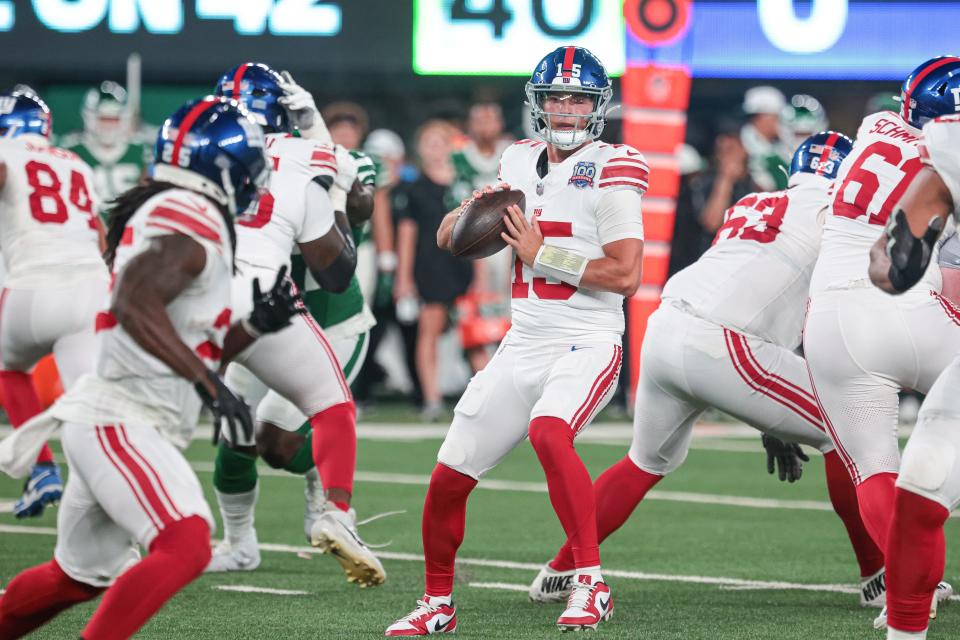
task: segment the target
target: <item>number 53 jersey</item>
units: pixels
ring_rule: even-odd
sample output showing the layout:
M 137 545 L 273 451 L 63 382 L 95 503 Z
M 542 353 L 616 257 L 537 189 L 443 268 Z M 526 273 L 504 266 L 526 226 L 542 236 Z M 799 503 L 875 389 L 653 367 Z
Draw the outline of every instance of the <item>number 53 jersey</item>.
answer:
M 537 219 L 546 244 L 575 252 L 591 260 L 604 257 L 603 245 L 627 238 L 643 239 L 639 197 L 619 199 L 618 192 L 629 191 L 642 195 L 647 187 L 648 168 L 641 153 L 628 146 L 590 142 L 560 163 L 549 165 L 547 172 L 546 145 L 542 142 L 523 140 L 506 149 L 501 157 L 500 180 L 525 193 L 527 221 Z M 624 330 L 623 296 L 617 293 L 579 288 L 549 277 L 526 265 L 514 256 L 511 296 L 512 325 L 510 334 L 518 338 L 538 340 L 580 339 L 588 335 L 619 339 Z M 604 220 L 615 220 L 620 222 L 604 224 Z M 625 211 L 619 201 L 628 203 Z
M 99 222 L 93 187 L 94 180 L 92 171 L 75 153 L 49 145 L 46 139 L 33 135 L 0 140 L 0 160 L 6 167 L 6 182 L 0 193 L 0 246 L 7 271 L 4 285 L 8 288 L 39 288 L 60 287 L 92 277 L 107 279 L 107 272 L 99 250 Z

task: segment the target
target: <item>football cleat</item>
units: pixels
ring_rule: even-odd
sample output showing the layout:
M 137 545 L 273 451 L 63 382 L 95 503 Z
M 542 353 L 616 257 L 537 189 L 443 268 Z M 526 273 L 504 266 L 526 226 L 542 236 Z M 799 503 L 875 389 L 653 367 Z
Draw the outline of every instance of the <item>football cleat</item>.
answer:
M 34 466 L 26 483 L 21 497 L 16 502 L 13 508 L 14 515 L 19 519 L 40 516 L 47 505 L 59 502 L 63 493 L 63 483 L 57 465 L 52 463 L 39 463 Z
M 329 502 L 325 506 L 323 513 L 316 519 L 311 529 L 311 544 L 320 549 L 322 553 L 330 553 L 336 558 L 343 568 L 349 582 L 356 582 L 362 587 L 381 585 L 386 579 L 384 568 L 381 563 L 357 533 L 354 509 L 345 513 Z
M 592 584 L 590 575 L 582 574 L 576 577 L 573 588 L 567 601 L 567 608 L 557 620 L 557 625 L 561 632 L 574 631 L 589 629 L 596 630 L 600 622 L 609 620 L 612 616 L 613 610 L 612 594 L 608 585 L 601 581 Z
M 885 604 L 886 585 L 885 584 L 885 569 L 881 569 L 871 576 L 861 579 L 860 588 L 860 605 L 863 607 L 876 608 L 882 608 Z
M 572 583 L 576 570 L 562 571 L 556 571 L 546 563 L 542 568 L 530 586 L 528 593 L 530 601 L 547 603 L 552 602 L 562 602 L 567 600 L 572 590 Z
M 409 614 L 399 619 L 387 628 L 385 632 L 385 637 L 420 636 L 444 633 L 455 633 L 457 629 L 456 607 L 448 598 L 432 598 L 425 595 L 422 600 L 418 600 L 416 608 Z
M 252 571 L 258 568 L 261 562 L 259 546 L 255 530 L 251 530 L 251 534 L 238 544 L 231 545 L 227 540 L 221 541 L 214 549 L 210 562 L 205 569 L 206 573 L 241 571 Z
M 951 585 L 946 582 L 942 581 L 937 584 L 935 592 L 935 596 L 931 601 L 929 616 L 931 620 L 936 618 L 939 603 L 946 601 L 953 595 L 953 590 Z M 875 629 L 884 629 L 887 625 L 887 608 L 885 605 L 881 612 L 874 621 L 873 625 Z

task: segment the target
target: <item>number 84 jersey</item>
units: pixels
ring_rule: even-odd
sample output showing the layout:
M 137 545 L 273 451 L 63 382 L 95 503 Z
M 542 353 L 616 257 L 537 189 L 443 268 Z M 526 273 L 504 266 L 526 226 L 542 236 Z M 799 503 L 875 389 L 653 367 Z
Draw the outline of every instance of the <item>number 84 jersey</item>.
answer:
M 648 168 L 641 153 L 626 145 L 612 145 L 596 142 L 588 143 L 560 163 L 548 167 L 545 143 L 523 139 L 505 150 L 500 162 L 500 180 L 525 193 L 526 220 L 537 219 L 546 244 L 573 251 L 591 260 L 604 257 L 603 244 L 630 237 L 642 239 L 642 217 L 639 205 L 627 214 L 634 216 L 631 229 L 622 233 L 607 230 L 605 235 L 598 226 L 598 215 L 610 203 L 615 201 L 614 192 L 629 190 L 643 194 L 647 187 Z M 512 325 L 510 335 L 523 339 L 544 340 L 582 339 L 586 336 L 619 340 L 624 330 L 623 296 L 617 293 L 578 288 L 545 275 L 525 265 L 515 255 L 511 291 Z

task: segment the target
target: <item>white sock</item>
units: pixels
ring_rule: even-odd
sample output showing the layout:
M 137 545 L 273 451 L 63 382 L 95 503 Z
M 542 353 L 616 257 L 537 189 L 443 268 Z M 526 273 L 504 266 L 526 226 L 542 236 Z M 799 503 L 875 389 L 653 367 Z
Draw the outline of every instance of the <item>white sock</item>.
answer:
M 601 567 L 598 565 L 593 567 L 577 568 L 576 570 L 573 582 L 575 583 L 578 581 L 578 577 L 582 575 L 586 575 L 590 577 L 591 584 L 604 581 L 601 572 Z
M 247 492 L 232 494 L 215 491 L 221 514 L 223 519 L 225 539 L 232 545 L 239 543 L 256 535 L 254 524 L 254 514 L 259 492 L 259 481 L 254 489 Z
M 915 632 L 900 631 L 890 627 L 887 627 L 887 640 L 925 640 L 927 635 L 927 631 Z
M 450 605 L 452 601 L 452 594 L 440 595 L 431 595 L 429 596 L 425 594 L 424 597 L 424 601 L 432 605 L 437 606 L 444 604 Z

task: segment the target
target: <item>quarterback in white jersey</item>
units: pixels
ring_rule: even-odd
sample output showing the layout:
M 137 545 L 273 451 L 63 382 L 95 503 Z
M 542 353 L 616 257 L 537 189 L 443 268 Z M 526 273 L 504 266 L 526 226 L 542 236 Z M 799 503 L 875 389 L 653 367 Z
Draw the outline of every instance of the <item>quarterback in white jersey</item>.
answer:
M 788 190 L 747 195 L 730 208 L 712 246 L 697 262 L 671 277 L 663 290 L 661 307 L 650 316 L 643 343 L 636 399 L 633 442 L 628 455 L 598 478 L 594 486 L 598 507 L 599 538 L 601 542 L 622 525 L 651 488 L 685 461 L 695 421 L 707 408 L 717 408 L 764 432 L 771 470 L 776 456 L 781 464 L 781 478 L 798 479 L 800 468 L 790 455 L 804 455 L 782 441 L 811 445 L 824 454 L 829 492 L 834 508 L 845 524 L 860 567 L 862 604 L 882 597 L 883 553 L 871 540 L 860 518 L 854 487 L 825 429 L 810 384 L 803 358 L 794 353 L 800 343 L 810 276 L 818 254 L 824 213 L 829 203 L 829 189 L 841 161 L 852 147 L 852 140 L 836 132 L 821 132 L 804 141 L 794 156 Z M 529 592 L 534 601 L 556 601 L 567 593 L 574 570 L 572 545 L 568 542 L 536 578 Z
M 72 605 L 105 594 L 81 636 L 87 638 L 129 638 L 169 599 L 200 574 L 210 558 L 210 534 L 215 524 L 197 477 L 179 450 L 189 442 L 202 403 L 235 428 L 253 431 L 248 407 L 228 390 L 216 372 L 220 363 L 261 335 L 282 329 L 298 311 L 292 285 L 279 284 L 266 295 L 257 296 L 251 315 L 232 324 L 230 282 L 233 266 L 233 214 L 254 200 L 268 173 L 261 131 L 234 102 L 210 97 L 184 106 L 164 124 L 157 142 L 158 158 L 152 180 L 121 195 L 111 210 L 106 255 L 116 278 L 108 308 L 98 315 L 99 343 L 96 372 L 82 377 L 50 410 L 31 420 L 0 446 L 4 471 L 17 474 L 41 439 L 63 424 L 62 443 L 71 471 L 58 516 L 58 538 L 53 560 L 25 571 L 8 584 L 0 605 L 0 638 L 20 638 Z M 150 552 L 139 560 L 138 547 Z
M 53 352 L 64 388 L 69 388 L 81 375 L 92 370 L 95 351 L 93 316 L 106 293 L 108 273 L 100 253 L 101 228 L 91 169 L 74 153 L 49 144 L 50 115 L 45 104 L 32 93 L 16 93 L 0 97 L 0 168 L 0 247 L 7 273 L 0 299 L 0 383 L 5 400 L 4 407 L 15 429 L 42 410 L 29 373 L 41 358 Z M 39 516 L 46 505 L 59 499 L 63 488 L 51 450 L 44 446 L 22 496 L 13 508 L 16 517 Z
M 925 638 L 931 609 L 935 610 L 936 594 L 943 590 L 936 585 L 945 568 L 945 543 L 943 526 L 951 511 L 960 505 L 960 409 L 960 356 L 954 347 L 954 358 L 932 386 L 920 410 L 916 426 L 904 451 L 896 486 L 887 550 L 887 627 L 889 640 Z M 875 284 L 890 293 L 898 293 L 916 284 L 934 254 L 934 242 L 950 216 L 956 218 L 960 209 L 960 116 L 944 116 L 926 123 L 919 148 L 923 166 L 908 188 L 884 234 L 871 251 L 871 277 Z M 960 240 L 954 233 L 940 249 L 940 264 L 945 273 L 957 271 Z M 951 305 L 951 310 L 960 322 L 960 309 Z M 881 616 L 876 626 L 885 622 Z
M 830 213 L 825 224 L 820 255 L 811 280 L 810 300 L 804 336 L 804 351 L 816 395 L 828 430 L 856 486 L 863 520 L 880 548 L 885 549 L 900 458 L 897 436 L 898 394 L 904 387 L 926 393 L 960 347 L 960 319 L 953 304 L 941 295 L 942 278 L 957 278 L 957 272 L 943 272 L 933 263 L 923 275 L 920 284 L 901 296 L 891 297 L 875 288 L 868 277 L 870 248 L 882 234 L 892 210 L 922 166 L 918 148 L 921 123 L 931 116 L 923 108 L 928 95 L 938 98 L 934 107 L 953 111 L 953 99 L 943 98 L 943 79 L 935 80 L 944 63 L 960 69 L 958 58 L 943 58 L 926 63 L 904 82 L 901 113 L 881 112 L 864 118 L 853 150 L 840 168 Z
M 271 278 L 281 269 L 289 268 L 291 254 L 298 249 L 315 281 L 326 290 L 337 293 L 347 289 L 356 267 L 356 249 L 342 202 L 333 203 L 332 195 L 344 200 L 356 181 L 356 167 L 348 152 L 335 147 L 326 140 L 312 137 L 317 126 L 326 131 L 311 97 L 290 78 L 261 63 L 244 63 L 222 75 L 216 93 L 236 99 L 246 106 L 267 132 L 267 154 L 273 170 L 268 190 L 253 213 L 238 220 L 237 274 L 233 287 L 235 300 L 247 299 L 254 278 Z M 354 512 L 350 509 L 356 460 L 355 405 L 336 356 L 318 323 L 304 312 L 286 329 L 257 342 L 237 356 L 227 373 L 227 383 L 238 393 L 258 404 L 269 388 L 293 404 L 310 421 L 313 437 L 313 458 L 326 494 L 325 510 L 312 527 L 311 542 L 325 551 L 334 551 L 349 580 L 366 586 L 379 584 L 386 580 L 382 565 L 356 534 Z M 258 482 L 252 462 L 258 451 L 253 437 L 228 443 L 230 448 L 247 456 L 242 460 L 231 454 L 225 441 L 218 453 L 214 482 L 225 525 L 225 541 L 217 550 L 208 571 L 254 569 L 259 563 L 259 548 L 253 523 L 253 506 L 257 500 Z M 304 101 L 294 108 L 293 98 Z M 307 117 L 315 127 L 304 124 Z
M 508 232 L 503 238 L 516 253 L 512 293 L 512 327 L 489 364 L 472 379 L 457 406 L 428 489 L 423 518 L 427 589 L 415 609 L 386 629 L 386 636 L 407 636 L 456 631 L 457 619 L 452 599 L 455 553 L 462 539 L 467 497 L 479 479 L 528 436 L 546 473 L 551 501 L 565 531 L 574 541 L 576 585 L 557 624 L 562 630 L 594 628 L 614 611 L 610 589 L 601 576 L 591 478 L 572 445 L 575 437 L 608 401 L 618 379 L 622 355 L 623 299 L 639 286 L 643 239 L 641 196 L 647 187 L 647 167 L 641 154 L 629 146 L 597 143 L 612 90 L 606 72 L 593 54 L 580 47 L 561 47 L 543 58 L 527 86 L 534 127 L 543 141 L 522 140 L 506 150 L 501 158 L 501 188 L 520 188 L 526 196 L 524 211 L 513 205 L 504 219 Z M 438 245 L 448 249 L 460 209 L 448 214 L 438 229 Z

